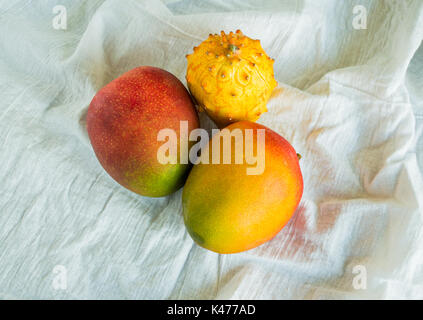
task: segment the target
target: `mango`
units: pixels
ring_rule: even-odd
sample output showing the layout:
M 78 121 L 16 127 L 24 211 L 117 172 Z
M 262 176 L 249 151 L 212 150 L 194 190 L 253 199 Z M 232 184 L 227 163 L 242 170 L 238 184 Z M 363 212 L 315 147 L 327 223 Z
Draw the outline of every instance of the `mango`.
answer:
M 175 130 L 178 146 L 178 158 L 187 156 L 190 148 L 179 148 L 179 143 L 184 140 L 180 136 L 180 124 L 182 120 L 188 125 L 188 133 L 199 127 L 199 119 L 192 100 L 186 88 L 175 76 L 165 70 L 148 66 L 140 66 L 125 73 L 102 88 L 93 98 L 87 112 L 87 130 L 91 144 L 100 163 L 109 175 L 120 184 L 130 190 L 143 196 L 158 197 L 170 194 L 182 187 L 190 169 L 190 164 L 179 161 L 172 163 L 162 164 L 157 158 L 158 150 L 164 141 L 158 141 L 158 135 L 161 129 Z
M 201 159 L 209 158 L 208 164 L 202 161 L 193 167 L 186 182 L 182 195 L 183 215 L 185 225 L 189 234 L 196 243 L 205 248 L 218 253 L 236 253 L 254 248 L 273 238 L 286 224 L 293 215 L 300 201 L 303 191 L 303 182 L 302 175 L 297 154 L 293 147 L 282 136 L 262 125 L 248 121 L 240 121 L 225 127 L 230 133 L 241 132 L 243 136 L 243 145 L 236 147 L 236 138 L 231 140 L 230 144 L 231 159 L 230 163 L 213 163 L 212 159 L 214 151 L 213 146 L 216 139 L 220 139 L 220 160 L 224 159 L 224 146 L 222 134 L 214 135 L 202 152 Z M 248 173 L 248 169 L 253 169 L 250 161 L 236 161 L 236 152 L 241 152 L 243 160 L 248 160 L 248 150 L 252 150 L 259 156 L 259 148 L 264 148 L 264 168 Z M 264 143 L 260 147 L 260 132 L 264 135 Z M 248 136 L 247 131 L 253 132 Z

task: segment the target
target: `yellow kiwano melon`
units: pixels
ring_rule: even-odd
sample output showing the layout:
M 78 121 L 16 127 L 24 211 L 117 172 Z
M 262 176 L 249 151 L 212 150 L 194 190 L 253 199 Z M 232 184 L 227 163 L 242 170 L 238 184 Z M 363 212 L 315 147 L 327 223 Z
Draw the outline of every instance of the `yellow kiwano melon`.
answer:
M 266 104 L 277 84 L 274 77 L 273 66 L 274 60 L 267 56 L 260 44 L 260 40 L 255 40 L 243 35 L 241 31 L 237 29 L 236 33 L 231 32 L 227 35 L 222 31 L 220 35 L 214 35 L 210 34 L 208 39 L 201 43 L 198 47 L 194 47 L 194 53 L 187 55 L 188 64 L 186 77 L 189 90 L 199 105 L 219 127 L 223 127 L 231 123 L 243 120 L 256 121 L 262 113 L 267 111 Z

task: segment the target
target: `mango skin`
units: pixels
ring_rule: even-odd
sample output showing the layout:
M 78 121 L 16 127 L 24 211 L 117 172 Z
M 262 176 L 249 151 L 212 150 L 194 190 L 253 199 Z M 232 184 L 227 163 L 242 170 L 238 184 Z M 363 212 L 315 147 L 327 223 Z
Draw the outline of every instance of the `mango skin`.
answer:
M 157 149 L 166 142 L 157 141 L 158 132 L 165 128 L 173 129 L 176 133 L 179 140 L 180 121 L 187 120 L 189 132 L 194 129 L 199 127 L 199 119 L 190 95 L 182 83 L 173 75 L 165 70 L 148 66 L 140 66 L 125 73 L 102 88 L 94 97 L 88 109 L 86 120 L 89 138 L 98 160 L 111 177 L 124 187 L 140 195 L 152 197 L 160 197 L 173 193 L 183 185 L 190 169 L 190 164 L 161 164 L 157 159 Z
M 183 217 L 188 232 L 196 243 L 205 248 L 218 253 L 236 253 L 254 248 L 273 238 L 286 224 L 295 212 L 303 193 L 303 180 L 297 155 L 294 149 L 283 137 L 262 125 L 247 121 L 241 121 L 225 127 L 231 130 L 238 128 L 242 130 L 245 138 L 245 128 L 265 129 L 265 169 L 261 175 L 246 175 L 246 168 L 252 165 L 239 164 L 198 164 L 193 167 L 187 180 L 183 192 Z M 234 155 L 234 147 L 232 147 L 232 158 Z

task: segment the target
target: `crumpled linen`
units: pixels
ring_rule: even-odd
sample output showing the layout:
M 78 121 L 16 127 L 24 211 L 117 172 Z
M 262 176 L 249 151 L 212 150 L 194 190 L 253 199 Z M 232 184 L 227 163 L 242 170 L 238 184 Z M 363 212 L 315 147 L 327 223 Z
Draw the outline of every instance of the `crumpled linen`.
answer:
M 10 1 L 0 4 L 0 299 L 382 299 L 423 298 L 423 185 L 421 172 L 423 167 L 423 1 L 262 1 L 138 1 L 51 1 Z M 248 36 L 259 39 L 267 53 L 275 60 L 275 75 L 279 85 L 268 104 L 268 111 L 258 121 L 285 137 L 303 157 L 300 162 L 304 178 L 304 195 L 294 217 L 274 239 L 255 249 L 232 255 L 220 255 L 196 246 L 185 230 L 181 213 L 181 190 L 170 196 L 158 199 L 145 198 L 122 188 L 105 173 L 95 157 L 85 130 L 85 112 L 92 98 L 101 87 L 124 72 L 139 65 L 153 65 L 170 71 L 185 83 L 186 55 L 209 34 L 240 29 Z M 52 28 L 53 7 L 59 4 L 67 8 L 67 30 Z M 363 5 L 367 11 L 367 29 L 355 30 L 352 25 L 355 5 Z M 354 286 L 358 268 L 366 271 L 365 288 Z M 66 270 L 65 287 L 54 285 L 59 270 Z M 210 126 L 210 122 L 202 115 L 203 126 Z

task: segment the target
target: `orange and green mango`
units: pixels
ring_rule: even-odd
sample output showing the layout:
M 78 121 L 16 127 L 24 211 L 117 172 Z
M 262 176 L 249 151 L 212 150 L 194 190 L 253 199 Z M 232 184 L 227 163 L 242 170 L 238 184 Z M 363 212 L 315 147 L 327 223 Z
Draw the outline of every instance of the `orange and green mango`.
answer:
M 199 126 L 199 120 L 192 99 L 183 84 L 173 75 L 165 70 L 148 66 L 143 66 L 128 71 L 102 88 L 94 97 L 88 109 L 87 116 L 87 129 L 91 144 L 99 161 L 110 176 L 123 186 L 141 195 L 153 197 L 159 197 L 167 195 L 182 187 L 190 169 L 190 163 L 173 163 L 163 164 L 159 162 L 157 156 L 159 148 L 163 145 L 163 141 L 158 141 L 158 134 L 163 129 L 169 129 L 175 132 L 179 142 L 180 123 L 184 120 L 188 127 L 188 133 Z
M 205 248 L 218 253 L 236 253 L 256 247 L 273 238 L 286 224 L 293 215 L 300 201 L 303 190 L 303 181 L 297 154 L 293 147 L 282 136 L 262 125 L 247 121 L 240 121 L 225 127 L 232 132 L 238 128 L 247 138 L 246 129 L 253 129 L 253 148 L 258 156 L 258 129 L 262 129 L 265 135 L 264 151 L 265 155 L 263 171 L 259 174 L 248 174 L 247 169 L 252 167 L 251 163 L 235 164 L 235 138 L 231 143 L 232 160 L 230 164 L 197 163 L 191 171 L 184 187 L 182 200 L 184 221 L 188 231 L 195 242 Z M 220 134 L 216 134 L 204 149 L 210 160 L 214 151 L 212 147 L 214 139 L 222 139 Z M 247 141 L 245 137 L 243 151 L 245 159 Z

